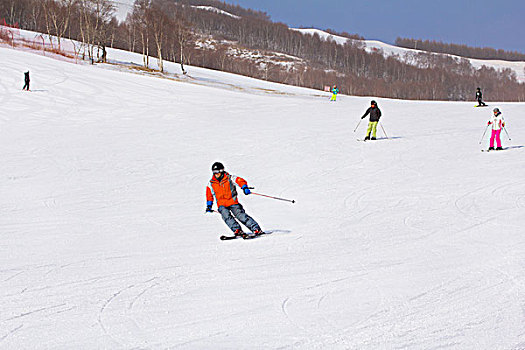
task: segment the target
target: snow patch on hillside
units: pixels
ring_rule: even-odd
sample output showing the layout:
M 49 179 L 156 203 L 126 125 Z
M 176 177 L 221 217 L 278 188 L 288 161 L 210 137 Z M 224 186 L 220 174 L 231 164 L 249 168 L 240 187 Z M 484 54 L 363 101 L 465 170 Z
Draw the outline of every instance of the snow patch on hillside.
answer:
M 121 22 L 125 20 L 127 15 L 133 10 L 133 5 L 136 0 L 111 0 L 115 7 L 115 15 L 117 19 Z M 237 19 L 241 18 L 240 17 L 214 7 L 210 6 L 190 6 L 193 8 L 204 10 L 231 17 Z
M 190 6 L 193 8 L 204 10 L 224 15 L 237 19 L 242 18 L 225 11 L 219 9 L 214 7 L 208 6 Z
M 317 35 L 323 40 L 327 40 L 336 42 L 338 44 L 344 45 L 349 39 L 341 36 L 333 35 L 324 31 L 318 29 L 312 28 L 290 28 L 290 30 L 301 32 L 301 33 L 310 35 L 312 36 Z
M 128 14 L 132 12 L 135 0 L 113 0 L 112 3 L 114 4 L 115 8 L 115 16 L 119 22 L 124 22 Z

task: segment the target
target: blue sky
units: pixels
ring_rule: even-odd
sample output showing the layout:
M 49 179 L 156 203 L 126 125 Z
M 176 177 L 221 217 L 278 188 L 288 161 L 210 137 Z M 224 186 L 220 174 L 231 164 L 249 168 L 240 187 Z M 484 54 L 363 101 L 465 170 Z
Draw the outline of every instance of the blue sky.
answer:
M 341 32 L 357 33 L 368 39 L 375 39 L 390 43 L 394 42 L 397 36 L 433 40 L 479 47 L 489 47 L 525 53 L 525 0 L 363 0 L 234 0 L 225 0 L 225 2 L 265 12 L 275 21 L 282 22 L 292 27 L 313 27 L 321 29 L 329 28 Z

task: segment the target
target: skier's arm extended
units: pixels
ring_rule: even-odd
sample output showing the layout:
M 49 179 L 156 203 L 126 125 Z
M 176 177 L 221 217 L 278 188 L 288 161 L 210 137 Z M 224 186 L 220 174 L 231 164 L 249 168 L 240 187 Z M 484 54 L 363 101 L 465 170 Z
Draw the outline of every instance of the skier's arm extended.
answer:
M 371 108 L 370 106 L 365 113 L 361 118 L 362 119 L 364 119 L 369 113 L 370 115 Z
M 251 193 L 250 189 L 248 187 L 247 181 L 240 177 L 233 175 L 231 175 L 232 178 L 237 185 L 244 191 L 245 195 L 247 195 Z
M 211 190 L 209 184 L 206 188 L 206 195 L 207 203 L 206 212 L 212 212 L 212 208 L 214 200 L 214 198 Z

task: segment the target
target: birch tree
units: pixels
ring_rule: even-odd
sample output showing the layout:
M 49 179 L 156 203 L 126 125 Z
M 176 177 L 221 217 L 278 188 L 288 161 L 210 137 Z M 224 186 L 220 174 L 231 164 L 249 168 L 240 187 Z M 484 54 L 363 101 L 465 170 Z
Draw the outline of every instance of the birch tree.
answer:
M 68 30 L 71 17 L 71 12 L 76 0 L 45 0 L 42 5 L 48 34 L 53 47 L 53 41 L 50 37 L 53 35 L 57 37 L 58 46 L 58 50 L 61 51 L 61 40 L 67 31 Z
M 97 54 L 100 58 L 100 52 L 102 49 L 102 57 L 101 61 L 105 63 L 106 55 L 106 42 L 108 38 L 108 30 L 109 24 L 113 16 L 115 9 L 113 3 L 109 0 L 78 0 L 81 8 L 80 23 L 80 29 L 83 42 L 88 46 L 88 54 L 92 64 L 95 62 L 94 51 L 95 47 L 98 47 Z
M 151 5 L 151 0 L 135 0 L 134 6 L 132 14 L 129 18 L 133 25 L 139 33 L 141 40 L 142 47 L 143 63 L 144 67 L 149 67 L 149 45 L 150 31 L 151 31 L 148 12 Z
M 163 46 L 167 33 L 166 34 L 167 29 L 170 25 L 170 20 L 169 18 L 160 6 L 160 4 L 154 2 L 150 4 L 150 7 L 146 10 L 147 23 L 151 24 L 151 29 L 157 50 L 157 60 L 159 69 L 162 73 L 164 71 L 163 62 Z

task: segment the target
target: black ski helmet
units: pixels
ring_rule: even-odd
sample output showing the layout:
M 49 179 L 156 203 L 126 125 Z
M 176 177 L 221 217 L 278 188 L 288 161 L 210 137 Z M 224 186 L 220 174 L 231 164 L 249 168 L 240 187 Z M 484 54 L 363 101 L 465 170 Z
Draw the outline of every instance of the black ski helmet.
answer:
M 377 105 L 376 101 L 374 100 L 372 100 L 371 103 L 371 105 Z
M 493 111 L 495 113 L 500 113 L 500 112 L 499 108 L 494 108 Z
M 212 167 L 212 171 L 219 171 L 224 170 L 224 166 L 223 164 L 219 162 L 214 162 L 216 163 L 213 163 Z

